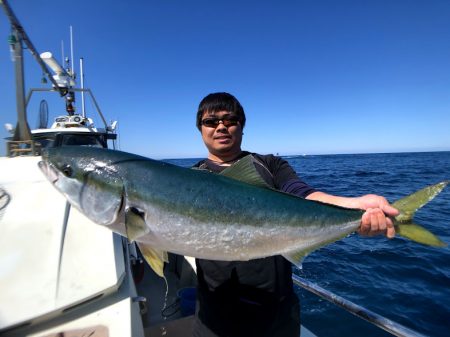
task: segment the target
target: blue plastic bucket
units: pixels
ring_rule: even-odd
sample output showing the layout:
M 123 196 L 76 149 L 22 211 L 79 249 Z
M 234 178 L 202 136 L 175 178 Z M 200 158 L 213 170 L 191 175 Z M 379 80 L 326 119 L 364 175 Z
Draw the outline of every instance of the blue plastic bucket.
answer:
M 180 300 L 180 310 L 182 315 L 185 316 L 189 316 L 194 314 L 195 312 L 196 300 L 196 288 L 194 287 L 190 287 L 186 288 L 183 288 L 178 291 L 177 294 Z

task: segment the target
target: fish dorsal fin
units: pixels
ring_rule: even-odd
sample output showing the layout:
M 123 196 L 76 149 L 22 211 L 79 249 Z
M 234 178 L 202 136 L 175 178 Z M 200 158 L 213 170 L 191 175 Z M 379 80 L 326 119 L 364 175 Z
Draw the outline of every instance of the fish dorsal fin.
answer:
M 168 261 L 168 256 L 167 252 L 161 250 L 155 249 L 146 244 L 137 241 L 137 244 L 141 253 L 147 262 L 156 274 L 164 279 L 164 263 Z
M 258 172 L 254 164 L 255 160 L 250 153 L 222 171 L 220 174 L 227 177 L 246 183 L 257 186 L 267 188 L 271 188 L 264 180 Z
M 448 245 L 440 239 L 435 235 L 426 229 L 419 225 L 412 223 L 399 223 L 395 225 L 396 234 L 403 237 L 407 238 L 415 242 L 426 245 L 434 247 L 445 247 Z
M 400 211 L 400 213 L 395 219 L 399 222 L 406 222 L 411 220 L 417 210 L 426 204 L 430 201 L 436 196 L 448 185 L 449 181 L 444 181 L 437 184 L 430 186 L 424 188 L 393 203 L 392 206 Z

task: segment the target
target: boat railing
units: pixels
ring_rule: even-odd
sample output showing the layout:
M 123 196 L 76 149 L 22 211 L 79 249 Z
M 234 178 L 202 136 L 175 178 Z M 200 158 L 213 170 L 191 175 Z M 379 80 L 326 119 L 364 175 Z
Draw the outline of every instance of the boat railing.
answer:
M 104 124 L 105 130 L 109 130 L 110 128 L 93 94 L 91 90 L 86 88 L 71 88 L 70 90 L 74 92 L 79 92 L 88 93 L 96 109 L 98 114 L 102 120 L 103 124 Z M 34 92 L 54 92 L 57 90 L 54 88 L 31 88 L 28 93 L 25 102 L 25 107 L 27 107 L 29 103 Z
M 354 315 L 369 322 L 374 325 L 390 333 L 395 336 L 404 337 L 424 337 L 426 336 L 404 326 L 354 303 L 335 294 L 303 278 L 293 274 L 292 279 L 295 284 L 320 297 L 340 307 Z
M 41 146 L 33 140 L 15 141 L 8 140 L 6 143 L 6 156 L 9 157 L 24 155 L 39 155 L 41 151 Z

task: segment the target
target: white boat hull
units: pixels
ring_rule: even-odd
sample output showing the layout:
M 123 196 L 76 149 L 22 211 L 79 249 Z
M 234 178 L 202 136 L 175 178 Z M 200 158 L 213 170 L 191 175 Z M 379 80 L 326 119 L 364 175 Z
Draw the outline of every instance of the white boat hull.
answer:
M 94 224 L 75 209 L 71 207 L 66 218 L 66 200 L 55 190 L 37 167 L 40 157 L 29 157 L 0 158 L 0 187 L 3 193 L 0 205 L 0 280 L 0 333 L 10 331 L 12 335 L 42 336 L 53 333 L 97 327 L 101 326 L 108 331 L 107 336 L 143 336 L 142 322 L 131 324 L 132 316 L 136 317 L 140 320 L 139 305 L 131 300 L 136 296 L 133 282 L 129 282 L 128 264 L 122 238 L 101 227 Z M 64 237 L 64 248 L 60 256 L 61 242 Z M 92 300 L 90 305 L 80 305 L 81 303 Z M 14 330 L 18 325 L 24 328 Z M 52 319 L 56 321 L 49 324 Z

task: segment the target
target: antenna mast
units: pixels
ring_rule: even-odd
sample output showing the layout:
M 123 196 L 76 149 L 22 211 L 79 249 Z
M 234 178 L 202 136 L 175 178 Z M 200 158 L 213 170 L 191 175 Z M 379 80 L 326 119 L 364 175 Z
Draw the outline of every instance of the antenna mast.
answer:
M 81 78 L 80 82 L 82 91 L 81 92 L 81 97 L 82 111 L 82 115 L 84 119 L 86 116 L 85 110 L 85 106 L 84 87 L 84 81 L 83 62 L 83 58 L 80 58 L 80 78 Z
M 75 79 L 74 60 L 73 45 L 73 33 L 72 26 L 70 26 L 70 39 L 71 57 L 71 76 L 74 81 Z

